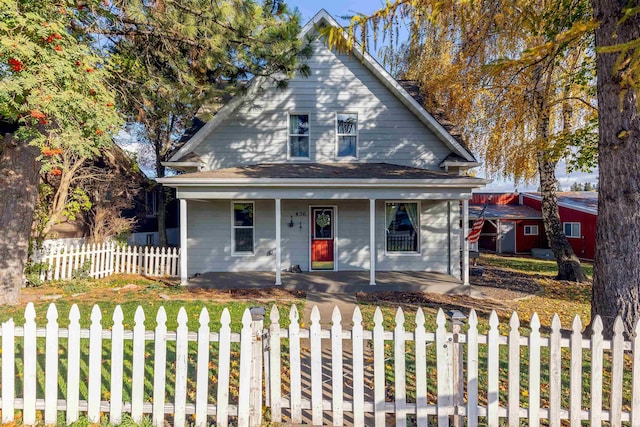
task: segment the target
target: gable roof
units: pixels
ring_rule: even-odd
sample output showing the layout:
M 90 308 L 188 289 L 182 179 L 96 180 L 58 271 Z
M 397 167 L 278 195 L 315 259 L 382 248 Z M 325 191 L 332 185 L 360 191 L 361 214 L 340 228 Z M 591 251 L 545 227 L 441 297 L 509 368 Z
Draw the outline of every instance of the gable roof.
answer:
M 590 214 L 597 215 L 598 211 L 598 193 L 593 191 L 582 191 L 578 192 L 558 192 L 557 195 L 558 206 L 559 206 Z M 531 198 L 540 201 L 542 200 L 541 194 L 537 192 L 531 193 L 523 193 L 523 196 Z
M 445 127 L 428 112 L 417 99 L 413 96 L 380 65 L 371 55 L 355 47 L 352 52 L 374 76 L 378 78 L 385 87 L 389 90 L 429 129 L 460 159 L 462 163 L 466 163 L 470 166 L 475 166 L 479 164 L 467 147 L 459 140 L 452 136 Z M 213 118 L 203 126 L 179 149 L 170 157 L 169 162 L 177 162 L 203 142 L 208 136 L 246 100 L 251 99 L 255 96 L 256 92 L 267 79 L 260 77 L 255 77 L 250 83 L 245 94 L 236 96 L 223 106 Z M 342 28 L 334 18 L 325 10 L 321 9 L 302 29 L 298 37 L 302 40 L 318 26 L 329 25 L 338 28 Z M 347 37 L 346 31 L 342 29 L 343 37 Z
M 301 184 L 310 185 L 379 186 L 428 186 L 478 188 L 486 185 L 487 181 L 480 178 L 450 174 L 443 172 L 383 163 L 266 163 L 262 164 L 218 169 L 194 173 L 181 174 L 169 177 L 158 179 L 163 185 L 174 187 L 201 185 L 245 185 L 262 186 L 283 185 L 297 186 Z
M 509 220 L 530 219 L 542 220 L 542 216 L 541 212 L 528 206 L 518 205 L 508 205 L 488 204 L 484 213 L 484 218 L 488 220 L 501 219 Z M 469 204 L 469 218 L 479 217 L 485 205 Z

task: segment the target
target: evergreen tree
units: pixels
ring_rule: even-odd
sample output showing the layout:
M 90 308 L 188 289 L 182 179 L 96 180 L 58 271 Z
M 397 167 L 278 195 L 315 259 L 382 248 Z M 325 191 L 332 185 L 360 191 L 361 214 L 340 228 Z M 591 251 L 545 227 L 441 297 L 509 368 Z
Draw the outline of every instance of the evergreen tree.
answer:
M 136 138 L 152 147 L 155 177 L 164 177 L 167 169 L 164 165 L 174 151 L 176 144 L 198 111 L 204 106 L 218 105 L 244 88 L 247 79 L 255 76 L 272 80 L 282 86 L 297 71 L 304 75 L 308 75 L 308 67 L 298 60 L 309 53 L 309 49 L 297 36 L 300 30 L 299 15 L 289 13 L 283 1 L 218 0 L 212 3 L 199 0 L 169 0 L 161 2 L 124 2 L 116 15 L 106 22 L 97 22 L 97 31 L 109 37 L 112 43 L 111 50 L 114 64 L 113 83 L 120 91 L 119 105 L 130 123 L 138 123 Z M 166 246 L 165 205 L 167 198 L 164 187 L 157 186 L 159 245 Z

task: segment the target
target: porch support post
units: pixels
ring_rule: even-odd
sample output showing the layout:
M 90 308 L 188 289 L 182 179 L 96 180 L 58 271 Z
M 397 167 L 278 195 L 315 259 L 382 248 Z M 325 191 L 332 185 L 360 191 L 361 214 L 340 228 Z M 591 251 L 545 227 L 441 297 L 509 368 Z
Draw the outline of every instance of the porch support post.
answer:
M 281 199 L 277 198 L 275 201 L 275 226 L 276 238 L 275 261 L 275 285 L 281 285 L 281 220 Z
M 463 200 L 462 219 L 462 277 L 463 285 L 469 285 L 469 243 L 467 239 L 468 232 L 469 210 L 469 201 L 466 199 Z
M 376 285 L 375 279 L 376 257 L 376 252 L 375 229 L 375 199 L 369 199 L 370 203 L 370 285 Z
M 180 199 L 180 268 L 180 281 L 181 285 L 186 285 L 188 280 L 187 261 L 187 199 Z

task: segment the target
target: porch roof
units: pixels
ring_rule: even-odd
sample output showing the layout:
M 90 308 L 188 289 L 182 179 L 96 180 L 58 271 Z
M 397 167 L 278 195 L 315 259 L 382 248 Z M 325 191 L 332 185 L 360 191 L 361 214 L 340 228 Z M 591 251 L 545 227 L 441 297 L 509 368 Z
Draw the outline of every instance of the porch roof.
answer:
M 541 212 L 528 206 L 518 205 L 487 205 L 484 218 L 489 219 L 514 220 L 525 219 L 532 219 L 541 220 L 542 218 Z M 469 204 L 469 215 L 471 219 L 479 216 L 484 205 L 473 205 Z
M 344 186 L 360 185 L 369 186 L 400 186 L 423 187 L 438 186 L 472 188 L 480 188 L 490 181 L 478 178 L 385 163 L 268 163 L 191 173 L 158 179 L 158 182 L 171 187 L 192 186 L 220 186 L 244 184 L 254 186 L 279 186 L 320 185 L 324 184 Z

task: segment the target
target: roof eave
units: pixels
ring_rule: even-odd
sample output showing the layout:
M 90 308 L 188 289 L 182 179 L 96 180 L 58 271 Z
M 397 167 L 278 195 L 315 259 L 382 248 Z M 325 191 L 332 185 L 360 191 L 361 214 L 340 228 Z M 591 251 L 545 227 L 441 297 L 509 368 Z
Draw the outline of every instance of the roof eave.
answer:
M 469 169 L 481 166 L 482 164 L 481 162 L 473 161 L 466 162 L 456 161 L 444 161 L 439 165 L 442 167 L 457 167 Z
M 285 188 L 308 187 L 330 187 L 334 188 L 375 187 L 395 188 L 412 187 L 420 188 L 439 187 L 479 188 L 484 186 L 491 181 L 477 178 L 432 179 L 336 179 L 332 178 L 310 179 L 273 178 L 269 179 L 259 178 L 198 178 L 166 177 L 156 179 L 157 182 L 170 187 L 203 186 L 230 187 L 280 187 Z

